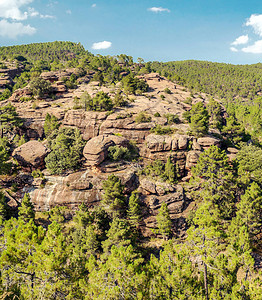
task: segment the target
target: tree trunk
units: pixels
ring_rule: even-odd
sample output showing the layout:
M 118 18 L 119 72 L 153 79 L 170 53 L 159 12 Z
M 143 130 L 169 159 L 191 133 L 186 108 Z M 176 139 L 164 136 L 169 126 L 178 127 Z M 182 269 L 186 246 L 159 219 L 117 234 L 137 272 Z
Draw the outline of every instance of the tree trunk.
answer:
M 205 262 L 204 265 L 204 280 L 205 290 L 206 296 L 206 300 L 209 300 L 208 290 L 208 286 L 207 271 L 207 266 Z

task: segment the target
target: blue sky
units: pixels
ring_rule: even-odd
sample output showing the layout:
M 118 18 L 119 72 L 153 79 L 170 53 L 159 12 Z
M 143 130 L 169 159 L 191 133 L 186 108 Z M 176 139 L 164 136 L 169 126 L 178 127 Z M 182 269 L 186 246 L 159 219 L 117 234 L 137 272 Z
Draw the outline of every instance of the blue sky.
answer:
M 166 61 L 194 59 L 241 64 L 262 62 L 262 1 L 254 0 L 244 1 L 226 0 L 178 0 L 155 1 L 121 0 L 43 0 L 0 0 L 0 46 L 60 40 L 78 42 L 82 43 L 86 49 L 95 54 L 99 53 L 105 55 L 115 55 L 123 53 L 133 56 L 134 58 L 141 57 L 147 61 L 152 60 Z

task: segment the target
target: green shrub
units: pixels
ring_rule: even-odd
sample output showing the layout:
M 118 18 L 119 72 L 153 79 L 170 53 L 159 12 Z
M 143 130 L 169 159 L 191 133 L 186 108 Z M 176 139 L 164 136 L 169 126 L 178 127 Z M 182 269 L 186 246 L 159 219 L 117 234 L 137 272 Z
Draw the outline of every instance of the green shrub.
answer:
M 44 174 L 40 171 L 42 170 L 36 169 L 38 170 L 33 170 L 32 172 L 32 176 L 35 178 L 44 178 Z
M 154 117 L 161 117 L 160 113 L 158 112 L 157 111 L 154 115 Z
M 124 77 L 122 80 L 122 84 L 125 92 L 131 94 L 141 94 L 147 91 L 149 87 L 147 83 L 143 80 L 141 80 L 135 77 L 131 74 L 128 74 L 130 75 Z
M 163 162 L 159 160 L 156 160 L 150 164 L 149 164 L 142 170 L 142 174 L 149 176 L 157 180 L 160 179 L 164 181 L 167 181 L 171 183 L 175 183 L 177 180 L 177 172 L 175 164 L 172 161 L 171 157 L 169 157 L 166 163 Z
M 5 89 L 0 95 L 0 101 L 2 101 L 8 99 L 11 95 L 11 93 L 9 89 Z
M 158 124 L 155 127 L 150 130 L 153 133 L 160 135 L 172 134 L 174 131 L 174 129 L 169 126 L 165 126 L 165 127 Z
M 128 102 L 126 101 L 122 95 L 120 89 L 116 94 L 114 98 L 113 97 L 113 102 L 114 106 L 118 107 L 122 107 L 126 106 Z
M 108 154 L 109 158 L 115 161 L 122 160 L 120 159 L 126 160 L 130 160 L 131 156 L 131 154 L 128 148 L 121 146 L 110 146 L 108 150 Z
M 101 91 L 97 93 L 94 98 L 87 99 L 86 104 L 86 108 L 87 110 L 98 111 L 108 111 L 112 110 L 114 106 L 112 101 L 108 94 L 103 92 L 104 91 Z
M 169 88 L 165 88 L 164 91 L 166 94 L 172 94 L 171 90 Z
M 45 119 L 44 128 L 45 136 L 47 137 L 55 130 L 59 128 L 60 124 L 58 121 L 58 119 L 53 115 L 49 115 L 51 114 L 47 113 Z
M 60 128 L 59 130 L 55 130 L 49 135 L 48 140 L 48 145 L 51 150 L 51 153 L 49 153 L 45 160 L 47 169 L 49 170 L 51 174 L 60 174 L 67 170 L 75 170 L 79 168 L 82 156 L 82 152 L 84 145 L 79 129 L 69 128 Z
M 151 122 L 151 116 L 146 115 L 144 112 L 140 112 L 135 118 L 135 122 L 138 123 L 142 123 Z
M 191 97 L 187 97 L 185 101 L 184 99 L 184 103 L 191 105 L 192 105 L 192 101 L 193 101 Z
M 48 94 L 48 95 L 52 92 L 52 88 L 50 82 L 40 77 L 34 77 L 30 82 L 29 87 L 30 91 L 34 94 L 33 95 L 38 97 L 42 97 L 46 94 Z
M 164 117 L 166 117 L 167 121 L 167 123 L 171 125 L 171 124 L 178 123 L 179 123 L 179 117 L 176 115 L 168 113 L 169 114 L 165 114 Z

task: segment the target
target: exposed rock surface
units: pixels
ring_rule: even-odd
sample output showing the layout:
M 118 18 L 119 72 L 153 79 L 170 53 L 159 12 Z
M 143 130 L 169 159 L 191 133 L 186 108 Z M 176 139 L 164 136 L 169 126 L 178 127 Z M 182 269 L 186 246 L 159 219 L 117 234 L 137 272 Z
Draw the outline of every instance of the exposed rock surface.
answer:
M 38 168 L 43 168 L 44 166 L 44 159 L 48 153 L 48 149 L 40 142 L 36 141 L 33 140 L 26 143 L 19 147 L 14 150 L 12 155 L 23 167 L 28 168 L 31 170 Z
M 208 136 L 210 137 L 204 137 L 198 138 L 197 142 L 200 146 L 204 148 L 209 147 L 214 145 L 219 146 L 220 144 L 220 140 L 216 138 L 212 137 Z
M 96 166 L 98 165 L 105 160 L 108 154 L 108 148 L 115 145 L 122 146 L 127 146 L 128 144 L 128 140 L 123 137 L 111 135 L 100 135 L 98 136 L 93 138 L 88 141 L 85 146 L 83 152 L 83 154 L 87 161 L 87 165 L 92 166 Z
M 156 216 L 162 203 L 166 202 L 170 211 L 174 226 L 182 226 L 185 217 L 184 212 L 187 206 L 182 184 L 190 178 L 191 168 L 197 163 L 200 153 L 212 145 L 220 145 L 219 139 L 213 137 L 211 131 L 209 136 L 198 138 L 188 135 L 189 125 L 183 122 L 183 113 L 192 107 L 185 102 L 191 93 L 156 73 L 141 76 L 149 85 L 149 91 L 143 95 L 126 95 L 123 91 L 122 95 L 130 100 L 126 107 L 119 107 L 112 113 L 105 112 L 87 111 L 83 108 L 75 109 L 75 97 L 80 98 L 85 91 L 93 98 L 97 92 L 103 91 L 113 97 L 119 91 L 120 85 L 113 86 L 100 86 L 100 82 L 90 81 L 95 73 L 90 72 L 77 80 L 78 86 L 75 90 L 67 89 L 63 80 L 78 72 L 75 68 L 63 71 L 41 73 L 42 78 L 51 82 L 57 97 L 43 99 L 39 101 L 35 99 L 23 102 L 19 100 L 23 97 L 31 98 L 32 94 L 27 87 L 15 91 L 9 100 L 15 106 L 19 116 L 25 119 L 23 132 L 28 139 L 35 139 L 14 150 L 13 155 L 26 171 L 30 172 L 36 168 L 44 168 L 44 159 L 49 151 L 36 139 L 44 137 L 43 127 L 46 114 L 48 113 L 57 117 L 63 127 L 70 127 L 79 128 L 86 143 L 83 153 L 85 158 L 81 171 L 65 176 L 46 176 L 44 180 L 38 178 L 34 180 L 31 174 L 32 183 L 18 186 L 24 188 L 17 198 L 21 199 L 24 192 L 29 192 L 36 210 L 45 211 L 55 206 L 67 206 L 74 210 L 83 202 L 92 207 L 99 204 L 102 198 L 102 184 L 109 174 L 114 174 L 120 178 L 125 187 L 124 192 L 129 196 L 132 191 L 138 188 L 141 194 L 143 218 L 141 226 L 143 234 L 147 236 L 153 235 L 150 229 L 156 227 Z M 149 163 L 159 160 L 166 162 L 170 155 L 182 182 L 178 184 L 171 184 L 137 175 L 139 170 Z M 115 145 L 128 147 L 130 141 L 134 141 L 138 147 L 141 161 L 133 162 L 126 161 L 114 162 L 107 160 L 108 148 Z M 157 124 L 168 127 L 166 114 L 176 115 L 180 120 L 180 124 L 172 124 L 175 134 L 169 135 L 157 135 L 151 131 Z M 136 117 L 141 111 L 151 117 L 151 121 L 143 123 L 136 122 Z M 200 101 L 205 102 L 208 97 L 201 93 L 201 98 L 197 96 L 193 98 L 194 103 Z M 229 155 L 236 156 L 235 151 L 228 149 Z M 168 94 L 164 92 L 167 87 L 171 91 Z M 165 95 L 164 99 L 160 96 Z
M 46 183 L 44 188 L 39 187 L 39 183 L 25 188 L 23 192 L 29 192 L 32 201 L 37 211 L 45 211 L 57 206 L 67 206 L 74 210 L 76 210 L 81 203 L 85 203 L 89 208 L 99 204 L 102 198 L 102 182 L 108 178 L 108 174 L 95 172 L 89 169 L 86 170 L 74 173 L 67 176 L 46 176 Z M 137 178 L 134 172 L 131 168 L 128 172 L 117 172 L 116 174 L 121 180 L 122 184 L 124 184 L 126 188 L 126 192 L 132 192 L 137 186 Z

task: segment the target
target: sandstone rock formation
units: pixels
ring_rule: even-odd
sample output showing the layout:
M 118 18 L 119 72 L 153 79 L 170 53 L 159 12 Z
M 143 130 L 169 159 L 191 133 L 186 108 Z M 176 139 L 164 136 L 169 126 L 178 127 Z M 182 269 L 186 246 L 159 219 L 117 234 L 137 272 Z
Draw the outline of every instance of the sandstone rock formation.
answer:
M 83 154 L 87 161 L 87 165 L 92 166 L 96 166 L 102 163 L 106 158 L 108 154 L 108 148 L 111 146 L 116 146 L 114 145 L 123 146 L 127 146 L 129 141 L 125 138 L 119 136 L 109 135 L 100 135 L 98 136 L 93 138 L 88 141 L 85 146 L 83 152 Z
M 31 170 L 39 168 L 44 168 L 44 159 L 48 153 L 48 149 L 40 142 L 33 140 L 32 140 L 15 149 L 13 152 L 12 156 L 18 161 L 21 166 L 28 170 Z

